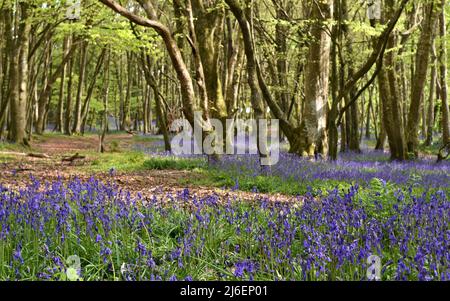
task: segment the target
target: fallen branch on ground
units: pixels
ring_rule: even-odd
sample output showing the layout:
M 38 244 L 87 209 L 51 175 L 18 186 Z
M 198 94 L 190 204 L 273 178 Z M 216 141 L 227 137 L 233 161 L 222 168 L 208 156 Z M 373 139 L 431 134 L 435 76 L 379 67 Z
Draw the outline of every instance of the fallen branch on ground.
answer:
M 17 168 L 19 169 L 15 169 L 14 172 L 15 173 L 25 172 L 30 171 L 34 171 L 34 169 L 30 168 Z
M 24 156 L 28 155 L 26 153 L 16 152 L 15 152 L 4 151 L 0 152 L 0 154 L 5 155 L 15 155 L 20 156 Z
M 72 156 L 68 157 L 64 157 L 62 160 L 62 162 L 73 162 L 77 160 L 82 160 L 86 158 L 86 156 L 79 155 L 79 153 L 77 153 Z
M 139 134 L 135 131 L 127 130 L 126 132 L 131 135 L 136 135 Z
M 51 158 L 50 156 L 44 153 L 32 153 L 14 152 L 0 152 L 0 154 L 5 155 L 25 156 L 36 158 Z
M 50 156 L 44 153 L 28 153 L 27 155 L 28 157 L 39 158 L 51 158 Z

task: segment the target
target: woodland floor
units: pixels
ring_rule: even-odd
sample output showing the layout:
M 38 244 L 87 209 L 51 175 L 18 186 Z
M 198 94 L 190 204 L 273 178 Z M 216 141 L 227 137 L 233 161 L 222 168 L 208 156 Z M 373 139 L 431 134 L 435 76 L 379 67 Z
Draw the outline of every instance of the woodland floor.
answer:
M 236 199 L 253 201 L 262 197 L 272 201 L 299 201 L 299 197 L 295 197 L 276 193 L 257 193 L 213 187 L 209 187 L 190 183 L 185 180 L 200 179 L 203 175 L 197 171 L 185 170 L 172 170 L 168 169 L 162 170 L 149 169 L 143 170 L 115 171 L 113 176 L 107 171 L 98 171 L 90 167 L 97 165 L 104 155 L 97 152 L 98 146 L 98 135 L 74 136 L 70 137 L 50 134 L 43 136 L 34 136 L 32 142 L 32 149 L 0 149 L 0 184 L 5 187 L 14 188 L 25 187 L 33 178 L 38 179 L 41 183 L 52 182 L 58 178 L 67 181 L 76 177 L 83 180 L 92 177 L 105 181 L 112 180 L 123 190 L 135 194 L 140 193 L 145 197 L 164 194 L 165 195 L 178 193 L 188 188 L 191 194 L 195 194 L 200 197 L 215 194 L 222 200 Z M 136 146 L 148 145 L 152 141 L 141 141 L 132 135 L 124 133 L 118 133 L 107 136 L 106 141 L 108 154 L 133 152 Z M 78 153 L 86 158 L 72 162 L 63 162 L 62 158 L 71 156 Z M 50 158 L 37 158 L 29 156 L 28 153 L 45 154 Z M 121 149 L 116 152 L 112 149 Z M 109 163 L 99 163 L 104 165 Z

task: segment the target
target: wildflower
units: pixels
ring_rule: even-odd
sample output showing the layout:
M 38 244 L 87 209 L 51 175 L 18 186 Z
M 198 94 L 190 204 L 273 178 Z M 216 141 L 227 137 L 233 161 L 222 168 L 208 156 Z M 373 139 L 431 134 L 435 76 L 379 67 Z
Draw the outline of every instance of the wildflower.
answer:
M 111 249 L 107 247 L 102 247 L 102 249 L 100 251 L 100 255 L 102 256 L 104 264 L 105 263 L 108 261 L 108 255 L 109 257 L 112 253 Z
M 102 236 L 99 234 L 97 234 L 96 237 L 96 243 L 98 243 L 102 241 Z
M 21 263 L 19 264 L 24 264 L 24 260 L 22 256 L 22 248 L 21 244 L 18 244 L 14 252 L 13 253 L 13 257 L 14 261 L 18 261 Z
M 177 277 L 174 275 L 172 275 L 169 279 L 169 281 L 177 281 Z
M 146 246 L 138 240 L 137 243 L 137 245 L 135 249 L 141 256 L 145 256 L 147 252 Z
M 114 177 L 116 173 L 116 169 L 115 168 L 111 168 L 109 171 L 109 175 L 112 177 L 113 175 Z

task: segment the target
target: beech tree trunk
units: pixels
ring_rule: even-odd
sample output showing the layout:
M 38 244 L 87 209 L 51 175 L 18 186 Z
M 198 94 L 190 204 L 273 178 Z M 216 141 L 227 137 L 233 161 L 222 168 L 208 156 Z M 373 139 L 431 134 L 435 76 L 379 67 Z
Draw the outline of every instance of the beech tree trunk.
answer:
M 15 52 L 18 53 L 13 58 L 13 62 L 12 67 L 13 69 L 11 81 L 11 95 L 10 99 L 11 103 L 11 131 L 9 139 L 14 142 L 27 145 L 26 126 L 26 113 L 28 92 L 27 88 L 28 82 L 28 64 L 29 42 L 29 38 L 31 27 L 28 18 L 28 13 L 29 5 L 24 2 L 20 2 L 19 5 L 21 18 L 22 22 L 20 22 Z
M 387 135 L 391 154 L 391 159 L 396 160 L 403 160 L 407 159 L 407 151 L 401 112 L 401 107 L 397 82 L 395 74 L 395 51 L 391 51 L 385 54 L 383 65 L 380 69 L 378 76 L 380 101 L 382 106 L 382 111 L 383 125 Z M 395 0 L 386 0 L 386 5 L 384 17 L 386 19 L 392 18 L 394 12 Z M 388 38 L 387 49 L 392 49 L 397 46 L 395 34 L 391 33 Z
M 333 0 L 317 2 L 312 4 L 311 18 L 315 20 L 311 30 L 313 40 L 310 45 L 308 59 L 305 72 L 305 107 L 301 129 L 304 137 L 299 150 L 302 155 L 312 157 L 319 153 L 326 157 L 328 154 L 328 140 L 326 128 L 326 120 L 328 104 L 329 90 L 329 86 L 328 82 L 329 78 L 330 62 L 331 38 L 325 22 L 333 16 Z
M 420 110 L 423 105 L 424 91 L 428 68 L 429 56 L 431 50 L 432 44 L 433 31 L 435 30 L 436 24 L 437 8 L 433 1 L 429 1 L 425 6 L 425 18 L 423 22 L 423 26 L 419 41 L 416 56 L 416 63 L 413 81 L 412 82 L 412 86 L 411 99 L 408 117 L 407 130 L 406 134 L 407 138 L 407 142 L 408 152 L 414 154 L 417 158 L 418 154 L 418 149 L 417 149 L 419 142 L 418 132 L 420 116 Z
M 442 105 L 441 104 L 442 124 L 442 129 L 443 137 L 442 135 L 443 146 L 450 142 L 450 133 L 449 108 L 448 95 L 447 72 L 447 48 L 446 39 L 447 35 L 446 30 L 446 23 L 445 10 L 440 11 L 439 24 L 439 32 L 441 40 L 440 55 L 440 93 Z M 445 0 L 442 0 L 443 7 L 445 7 Z

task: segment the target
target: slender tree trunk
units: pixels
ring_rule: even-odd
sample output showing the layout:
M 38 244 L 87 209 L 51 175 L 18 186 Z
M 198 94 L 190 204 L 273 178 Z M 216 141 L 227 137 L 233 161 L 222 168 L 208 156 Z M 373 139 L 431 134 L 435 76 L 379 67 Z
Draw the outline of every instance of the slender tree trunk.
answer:
M 330 109 L 328 115 L 328 126 L 329 150 L 329 154 L 330 158 L 335 159 L 337 158 L 338 150 L 339 133 L 335 121 L 337 118 L 339 103 L 338 99 L 340 87 L 340 78 L 338 70 L 338 45 L 337 41 L 341 34 L 341 20 L 342 16 L 341 11 L 340 0 L 334 0 L 334 10 L 333 14 L 335 20 L 338 20 L 337 25 L 333 27 L 332 33 L 332 40 L 337 42 L 332 43 L 330 55 L 331 57 L 331 69 L 330 86 L 332 98 Z
M 143 116 L 142 114 L 143 120 L 143 133 L 146 134 L 149 132 L 148 125 L 148 106 L 149 102 L 148 95 L 148 84 L 146 83 L 144 84 L 143 85 L 142 104 L 142 110 Z
M 276 23 L 275 34 L 275 40 L 277 57 L 276 64 L 278 82 L 279 90 L 280 90 L 279 97 L 281 101 L 281 108 L 286 112 L 288 112 L 290 103 L 289 102 L 288 75 L 288 71 L 287 52 L 288 48 L 287 39 L 290 33 L 290 26 L 286 24 L 288 20 L 292 4 L 289 0 L 286 6 L 282 1 L 278 1 L 272 0 L 276 6 L 276 14 L 277 18 L 280 22 Z
M 127 52 L 127 80 L 126 93 L 123 105 L 123 118 L 121 122 L 122 126 L 120 127 L 125 130 L 129 130 L 131 126 L 131 92 L 133 84 L 133 55 L 131 52 Z
M 346 111 L 346 145 L 349 151 L 360 152 L 359 121 L 358 103 L 354 102 L 353 104 L 350 104 L 350 109 Z M 346 55 L 353 57 L 353 39 L 351 35 L 352 34 L 348 34 L 348 27 L 346 22 L 350 21 L 349 20 L 348 11 L 347 0 L 341 0 L 341 7 L 343 18 L 343 31 L 346 38 L 345 48 L 347 49 Z M 346 62 L 348 78 L 352 78 L 354 75 L 354 70 L 352 66 L 353 65 L 351 61 Z M 351 101 L 357 92 L 354 86 L 345 97 L 349 103 Z M 341 85 L 344 86 L 345 82 Z
M 88 50 L 88 43 L 84 41 L 80 51 L 79 75 L 78 80 L 78 86 L 76 98 L 74 117 L 74 121 L 72 130 L 74 134 L 81 134 L 82 116 L 82 101 L 84 82 L 85 77 L 87 60 Z
M 159 122 L 160 131 L 162 132 L 166 151 L 169 152 L 171 151 L 171 146 L 169 132 L 168 133 L 167 115 L 164 111 L 159 89 L 157 82 L 152 72 L 152 62 L 150 56 L 146 54 L 142 53 L 142 65 L 144 68 L 144 74 L 146 78 L 148 85 L 153 89 L 155 100 L 155 105 L 157 118 Z
M 147 91 L 147 95 L 148 103 L 147 101 L 148 119 L 148 129 L 151 134 L 155 133 L 154 132 L 153 123 L 153 116 L 152 99 L 152 95 L 151 90 L 149 85 Z
M 434 102 L 436 86 L 437 76 L 437 57 L 436 48 L 433 40 L 432 49 L 432 61 L 431 76 L 429 88 L 429 94 L 428 103 L 427 116 L 426 121 L 427 119 L 426 132 L 426 138 L 425 145 L 429 147 L 432 143 L 433 137 L 434 119 L 435 121 L 434 114 Z
M 42 134 L 44 130 L 46 117 L 49 107 L 52 91 L 53 84 L 54 84 L 60 75 L 63 75 L 63 71 L 71 58 L 76 49 L 74 44 L 65 54 L 61 63 L 53 74 L 49 77 L 38 98 L 38 117 L 36 121 L 36 134 Z M 57 129 L 61 123 L 60 118 L 65 115 L 61 115 L 62 110 L 59 110 L 63 108 L 64 93 L 61 95 L 60 93 L 60 102 L 58 106 L 58 114 Z M 63 78 L 61 78 L 62 84 L 61 82 L 60 92 L 64 92 Z
M 366 116 L 366 122 L 365 137 L 366 139 L 370 139 L 371 135 L 370 128 L 370 119 L 371 121 L 370 115 L 372 108 L 373 101 L 372 97 L 372 93 L 370 89 L 369 91 L 369 95 L 367 107 Z
M 44 131 L 46 126 L 44 121 L 47 109 L 47 105 L 50 97 L 44 98 L 39 96 L 37 99 L 37 116 L 35 124 L 35 130 L 37 134 L 42 134 Z M 50 79 L 51 81 L 51 70 L 52 62 L 51 64 L 52 56 L 52 43 L 53 42 L 49 41 L 45 53 L 44 74 L 42 82 L 42 87 L 46 88 Z
M 377 140 L 375 148 L 375 150 L 384 150 L 385 145 L 387 137 L 387 133 L 385 129 L 384 123 L 383 110 L 383 105 L 380 92 L 378 91 L 379 96 L 380 94 L 379 100 L 376 107 L 376 111 L 373 107 L 373 114 L 374 124 L 378 124 L 379 126 L 379 134 L 376 136 Z
M 242 10 L 236 0 L 226 0 L 226 2 L 230 7 L 231 11 L 237 20 L 239 24 L 243 37 L 244 43 L 244 47 L 247 60 L 247 80 L 251 93 L 250 99 L 256 121 L 257 123 L 261 119 L 265 119 L 261 91 L 258 82 L 257 67 L 257 63 L 253 45 L 253 38 L 251 28 L 251 18 L 249 21 L 249 14 L 252 15 L 249 11 L 250 7 L 247 7 L 247 11 Z M 268 153 L 267 150 L 260 149 L 259 137 L 259 131 L 257 135 L 258 150 L 261 162 L 263 158 L 267 157 Z
M 65 88 L 65 84 L 67 68 L 66 64 L 62 67 L 61 74 L 61 81 L 59 93 L 58 110 L 57 130 L 61 132 L 65 131 L 64 130 L 64 102 Z M 69 50 L 69 45 L 70 41 L 68 36 L 64 38 L 63 47 L 63 52 L 64 56 L 66 55 Z
M 84 133 L 85 127 L 87 120 L 89 111 L 90 101 L 94 91 L 96 84 L 97 79 L 102 69 L 101 69 L 103 64 L 107 49 L 103 47 L 102 51 L 97 60 L 97 62 L 93 75 L 91 82 L 88 88 L 81 112 L 82 112 L 82 115 L 81 133 Z
M 73 58 L 71 58 L 68 63 L 68 76 L 67 95 L 65 107 L 66 108 L 65 112 L 64 123 L 64 134 L 68 135 L 72 135 L 71 120 L 72 122 L 72 97 L 73 75 Z M 73 38 L 72 36 L 71 43 L 73 43 Z
M 107 50 L 105 56 L 106 56 L 104 66 L 104 76 L 105 76 L 103 84 L 103 102 L 102 123 L 101 121 L 102 126 L 100 134 L 99 145 L 99 152 L 104 153 L 106 150 L 105 144 L 105 140 L 108 128 L 108 102 L 109 98 L 110 80 L 110 67 L 109 69 L 110 61 L 110 52 L 111 51 Z

